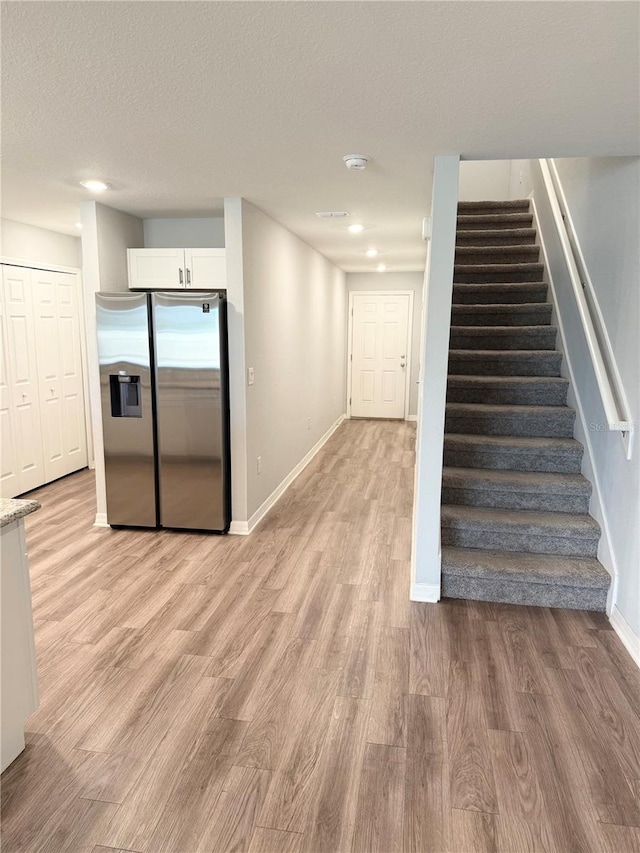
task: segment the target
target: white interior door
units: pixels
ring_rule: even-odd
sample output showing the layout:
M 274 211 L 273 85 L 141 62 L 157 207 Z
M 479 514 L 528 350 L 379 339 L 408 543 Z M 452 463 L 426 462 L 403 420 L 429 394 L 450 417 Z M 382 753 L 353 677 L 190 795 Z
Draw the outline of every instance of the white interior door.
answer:
M 3 331 L 6 338 L 3 349 L 4 366 L 2 412 L 3 429 L 2 450 L 2 493 L 4 497 L 14 496 L 37 487 L 45 481 L 41 432 L 41 421 L 35 340 L 32 305 L 32 273 L 29 269 L 4 265 L 2 279 L 4 320 Z M 9 458 L 4 460 L 5 440 Z M 8 427 L 8 436 L 4 435 L 4 426 Z
M 42 440 L 46 481 L 51 481 L 87 465 L 86 434 L 84 427 L 84 402 L 82 380 L 79 319 L 77 297 L 77 279 L 76 275 L 37 270 L 33 272 L 33 299 L 42 428 Z
M 11 498 L 20 493 L 20 482 L 15 427 L 15 419 L 13 399 L 13 389 L 8 329 L 8 320 L 4 300 L 6 282 L 3 276 L 3 285 L 0 289 L 0 442 L 0 498 Z
M 78 297 L 78 283 L 76 274 L 58 273 L 56 279 L 58 345 L 60 361 L 60 377 L 63 426 L 63 454 L 66 461 L 66 474 L 87 467 L 88 462 L 82 367 L 81 336 Z
M 404 418 L 409 354 L 408 350 L 410 299 L 409 294 L 379 293 L 353 293 L 352 300 L 351 399 L 351 416 L 373 418 Z

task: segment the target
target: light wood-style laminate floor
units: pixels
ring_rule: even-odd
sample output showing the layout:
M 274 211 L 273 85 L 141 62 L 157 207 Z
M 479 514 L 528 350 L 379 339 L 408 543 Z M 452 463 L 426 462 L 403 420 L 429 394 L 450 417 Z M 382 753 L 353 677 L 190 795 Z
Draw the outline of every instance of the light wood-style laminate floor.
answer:
M 85 471 L 37 491 L 44 509 L 27 518 L 42 705 L 28 723 L 28 748 L 2 776 L 3 851 L 183 853 L 241 851 L 252 853 L 380 853 L 566 851 L 640 851 L 640 675 L 603 615 L 447 600 L 437 605 L 411 604 L 408 599 L 414 432 L 410 423 L 348 421 L 341 427 L 250 538 L 95 529 L 92 475 Z

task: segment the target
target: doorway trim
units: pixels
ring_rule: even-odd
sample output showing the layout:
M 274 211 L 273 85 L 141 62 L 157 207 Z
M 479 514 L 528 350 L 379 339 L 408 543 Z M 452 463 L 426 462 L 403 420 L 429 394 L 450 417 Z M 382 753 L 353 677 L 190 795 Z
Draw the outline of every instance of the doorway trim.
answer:
M 352 362 L 353 350 L 353 318 L 354 296 L 358 295 L 373 296 L 396 296 L 401 295 L 409 297 L 407 341 L 405 388 L 404 421 L 409 420 L 410 382 L 412 363 L 412 345 L 414 290 L 349 290 L 348 313 L 347 348 L 347 381 L 346 418 L 351 419 Z

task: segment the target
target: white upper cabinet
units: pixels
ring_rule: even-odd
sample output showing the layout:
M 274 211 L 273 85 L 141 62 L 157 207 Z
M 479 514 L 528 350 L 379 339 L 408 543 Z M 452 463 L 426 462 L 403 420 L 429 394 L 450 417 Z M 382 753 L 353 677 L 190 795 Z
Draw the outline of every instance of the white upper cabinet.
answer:
M 184 255 L 184 249 L 163 249 L 127 249 L 128 261 L 129 289 L 173 289 L 186 286 Z
M 198 248 L 200 249 L 184 249 L 187 287 L 202 289 L 226 289 L 226 253 L 225 249 Z
M 187 288 L 196 289 L 226 289 L 226 258 L 225 249 L 204 248 L 182 249 L 154 249 L 128 249 L 129 288 L 133 290 L 161 290 Z

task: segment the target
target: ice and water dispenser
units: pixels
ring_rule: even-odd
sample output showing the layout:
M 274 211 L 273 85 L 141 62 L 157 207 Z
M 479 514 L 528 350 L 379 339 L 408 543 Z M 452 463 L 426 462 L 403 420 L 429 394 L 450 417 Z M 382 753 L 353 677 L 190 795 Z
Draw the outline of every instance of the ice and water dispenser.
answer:
M 126 374 L 120 372 L 116 374 L 110 374 L 111 412 L 112 417 L 121 418 L 142 418 L 140 376 Z

